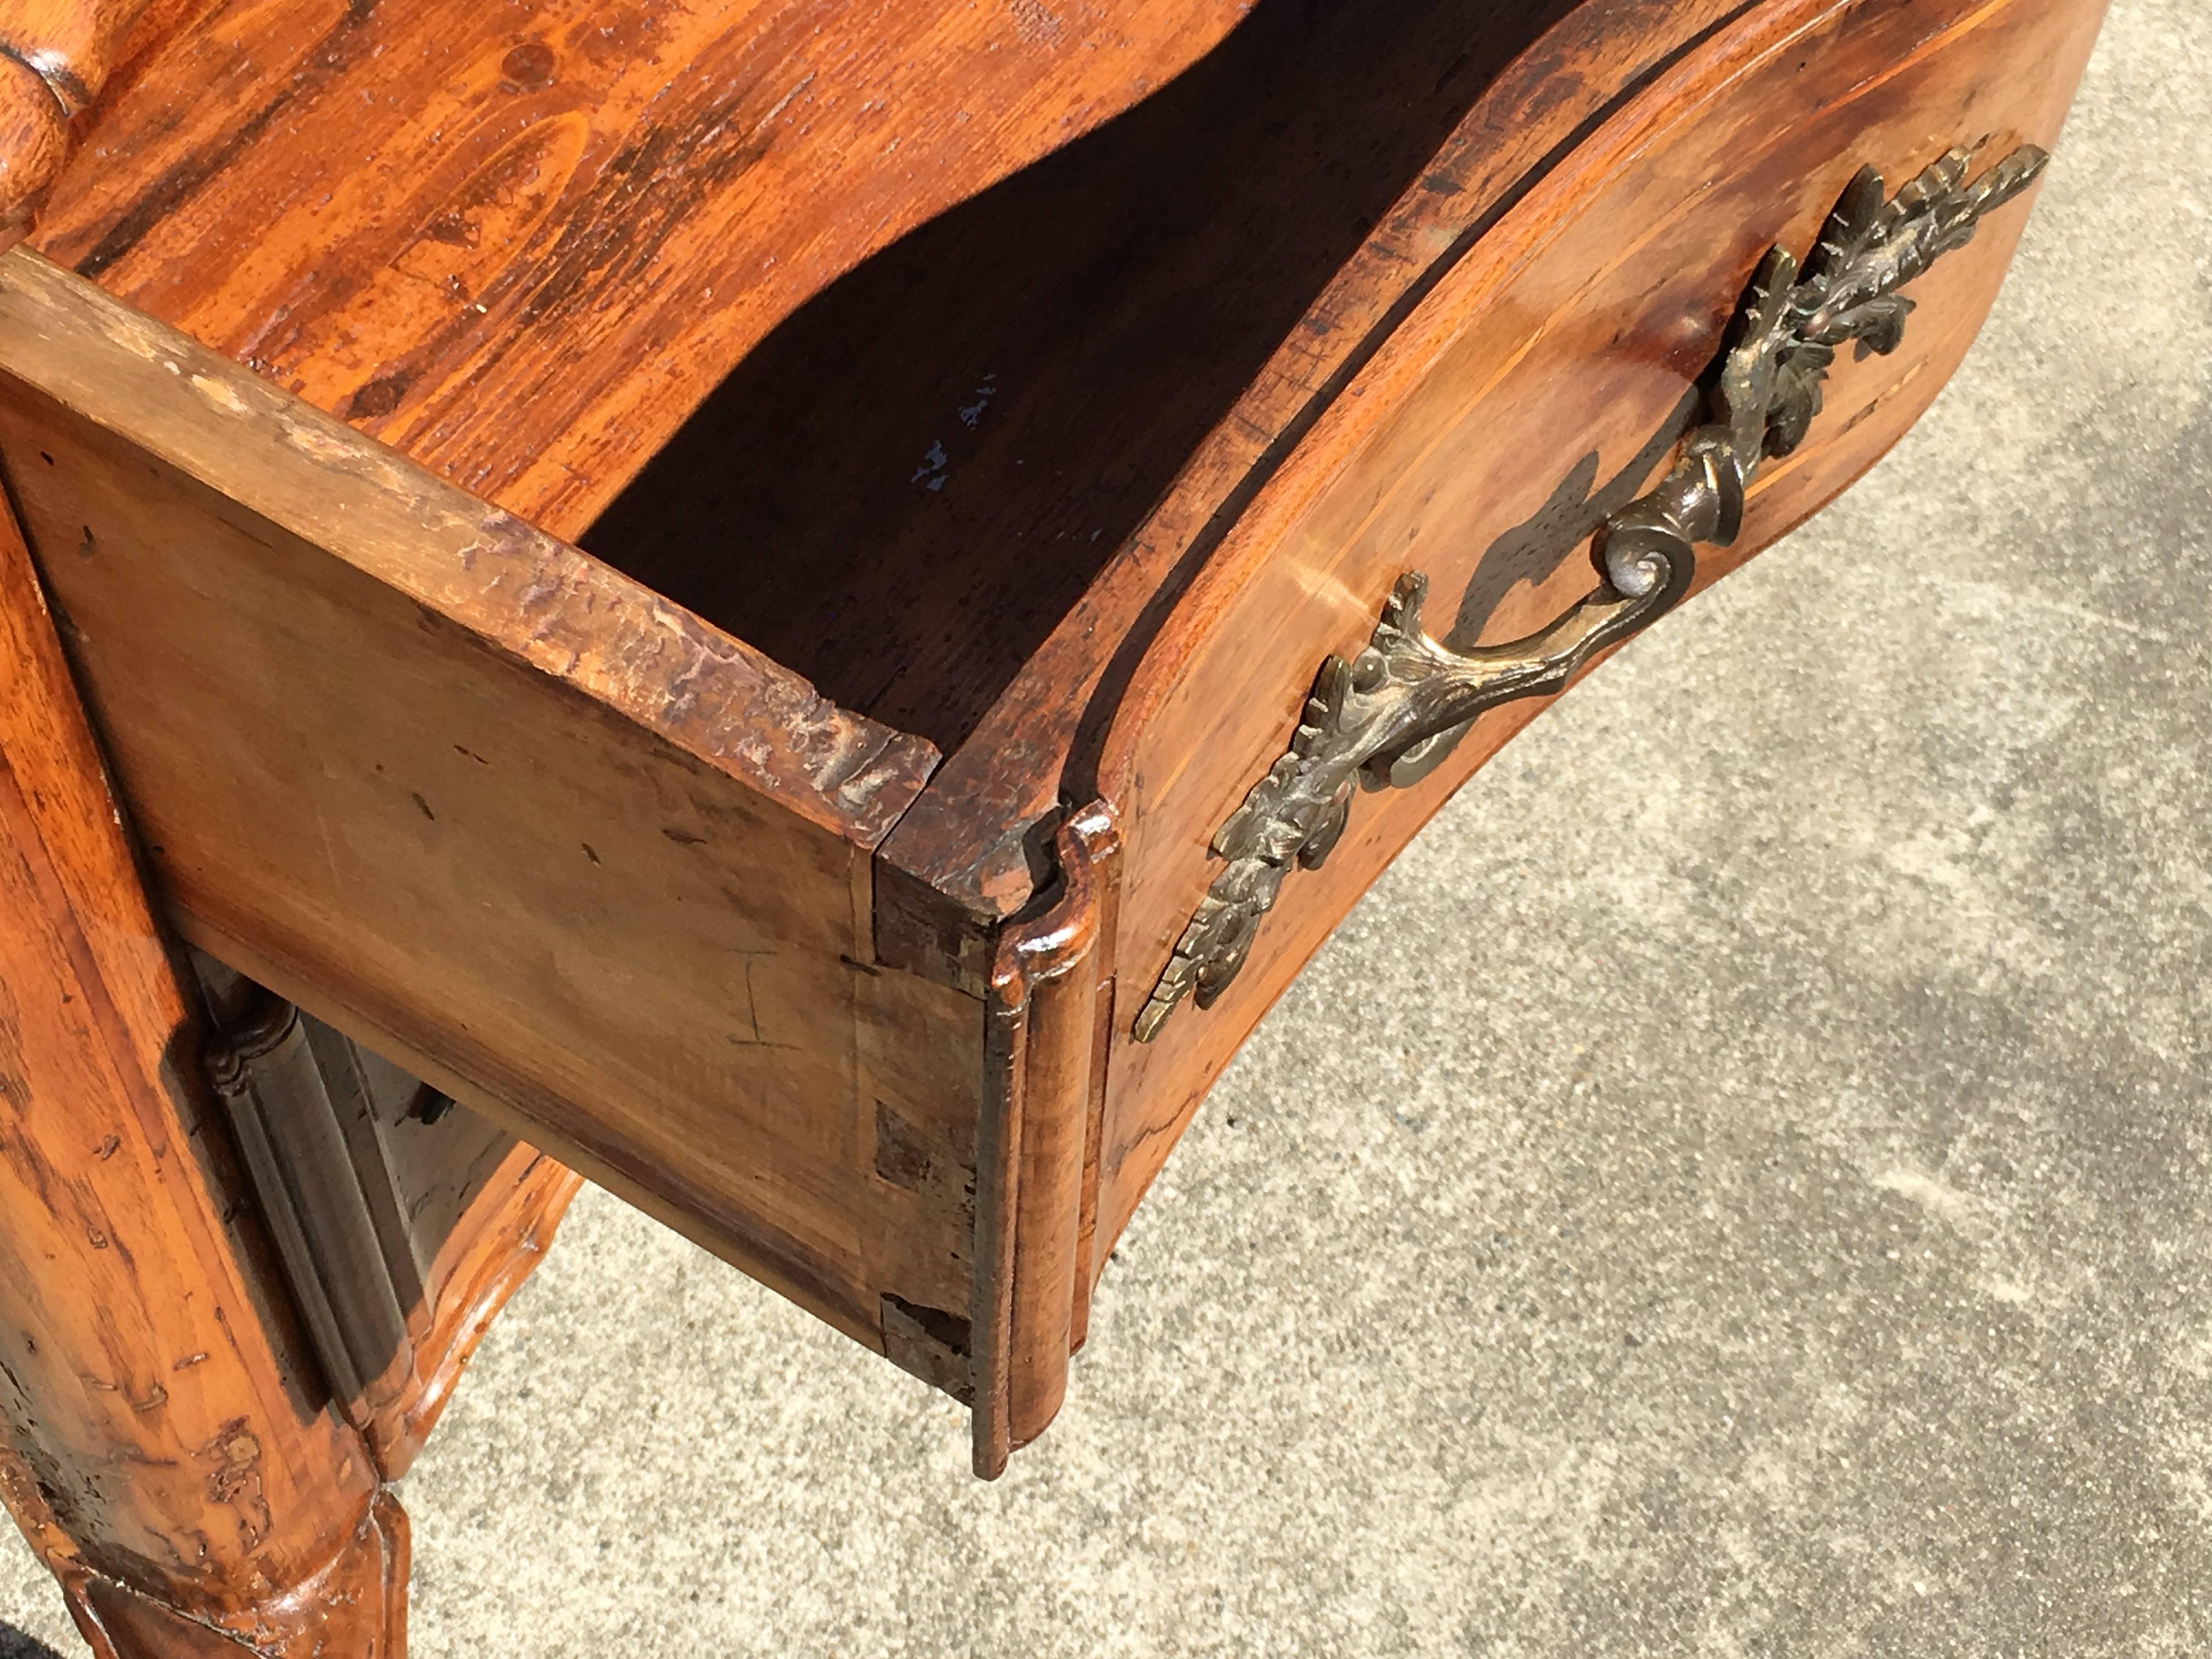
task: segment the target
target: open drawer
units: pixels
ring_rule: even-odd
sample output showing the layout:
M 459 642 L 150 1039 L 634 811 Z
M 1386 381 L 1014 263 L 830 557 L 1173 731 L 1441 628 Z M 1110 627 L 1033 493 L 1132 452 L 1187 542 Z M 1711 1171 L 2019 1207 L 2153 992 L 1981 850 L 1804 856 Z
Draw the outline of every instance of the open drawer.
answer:
M 1325 659 L 1358 658 L 1402 576 L 1423 574 L 1437 649 L 1459 657 L 1531 637 L 1587 599 L 1656 617 L 1592 548 L 1650 551 L 1650 501 L 1669 501 L 1706 582 L 1832 498 L 1905 429 L 1959 362 L 1993 296 L 2103 9 L 2099 0 L 1711 0 L 1328 7 L 1271 0 L 1158 36 L 1159 91 L 1043 157 L 1048 123 L 1009 145 L 1026 167 L 871 219 L 866 168 L 823 186 L 874 232 L 823 252 L 796 220 L 775 233 L 814 261 L 799 277 L 699 263 L 758 200 L 760 156 L 722 167 L 677 206 L 653 192 L 687 163 L 641 102 L 630 150 L 592 149 L 621 74 L 562 101 L 575 37 L 497 41 L 482 95 L 513 104 L 452 172 L 339 201 L 327 261 L 277 249 L 315 217 L 252 133 L 194 184 L 180 92 L 145 74 L 102 113 L 38 241 L 0 263 L 0 459 L 160 891 L 184 937 L 655 1213 L 846 1332 L 975 1406 L 977 1466 L 990 1474 L 1052 1418 L 1105 1253 L 1220 1066 L 1332 926 L 1455 785 L 1631 626 L 1599 629 L 1504 697 L 1358 757 L 1259 858 L 1267 902 L 1227 930 L 1202 926 L 1239 844 L 1223 828 L 1294 746 Z M 1844 242 L 1796 275 L 1853 270 L 1881 317 L 1770 309 L 1769 377 L 1752 407 L 1728 379 L 1747 293 L 1771 247 L 1808 252 L 1840 198 Z M 745 113 L 761 155 L 819 150 L 817 130 L 769 96 Z M 181 25 L 159 53 L 217 52 L 237 18 Z M 285 119 L 343 120 L 343 64 Z M 1822 369 L 1826 406 L 1780 444 L 1784 370 L 1804 410 Z M 1894 349 L 1813 363 L 1821 329 Z M 418 289 L 452 299 L 439 329 L 402 327 Z M 1715 430 L 1735 421 L 1738 495 L 1719 487 Z M 1963 144 L 1978 155 L 1897 190 Z M 658 241 L 592 243 L 646 222 Z

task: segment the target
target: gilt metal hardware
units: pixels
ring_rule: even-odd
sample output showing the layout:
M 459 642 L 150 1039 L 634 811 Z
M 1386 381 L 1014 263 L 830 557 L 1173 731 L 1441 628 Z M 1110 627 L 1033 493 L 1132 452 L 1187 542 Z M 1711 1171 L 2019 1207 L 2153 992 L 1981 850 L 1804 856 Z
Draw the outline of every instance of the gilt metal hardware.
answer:
M 1212 839 L 1212 852 L 1227 862 L 1192 915 L 1133 1029 L 1138 1041 L 1151 1042 L 1186 998 L 1207 1008 L 1237 975 L 1291 867 L 1319 868 L 1346 830 L 1355 790 L 1407 787 L 1437 767 L 1482 712 L 1514 700 L 1556 691 L 1595 653 L 1640 631 L 1673 607 L 1692 585 L 1698 544 L 1732 544 L 1741 532 L 1747 489 L 1765 460 L 1796 451 L 1821 410 L 1826 372 L 1847 343 L 1862 357 L 1897 350 L 1914 303 L 1897 291 L 1971 240 L 1982 217 L 2021 194 L 2048 165 L 2046 152 L 2025 145 L 1969 183 L 1972 150 L 1954 149 L 1887 200 L 1881 174 L 1868 167 L 1853 179 L 1804 265 L 1779 246 L 1767 253 L 1741 305 L 1707 398 L 1707 420 L 1684 440 L 1680 461 L 1655 489 L 1610 516 L 1597 533 L 1600 586 L 1546 629 L 1510 644 L 1456 652 L 1425 633 L 1420 618 L 1428 579 L 1413 572 L 1398 580 L 1365 650 L 1351 663 L 1332 654 L 1322 665 L 1291 745 Z

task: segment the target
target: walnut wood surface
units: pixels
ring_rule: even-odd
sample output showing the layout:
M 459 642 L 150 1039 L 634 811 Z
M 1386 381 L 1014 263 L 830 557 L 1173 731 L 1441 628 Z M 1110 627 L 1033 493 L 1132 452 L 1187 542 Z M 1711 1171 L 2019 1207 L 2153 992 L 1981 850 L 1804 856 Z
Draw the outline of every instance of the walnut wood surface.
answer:
M 1904 177 L 1961 138 L 2051 140 L 2102 7 L 2099 0 L 1270 0 L 1208 55 L 1235 9 L 1133 3 L 1032 36 L 992 33 L 1019 9 L 728 4 L 474 13 L 422 1 L 180 0 L 138 32 L 43 244 L 210 350 L 22 250 L 0 261 L 0 459 L 178 926 L 193 941 L 620 1192 L 975 1408 L 977 1468 L 992 1473 L 1058 1408 L 1098 1265 L 1211 1079 L 1299 963 L 1448 792 L 1537 709 L 1496 713 L 1428 784 L 1364 809 L 1326 872 L 1300 878 L 1231 998 L 1136 1050 L 1126 1026 L 1211 872 L 1206 841 L 1282 746 L 1322 653 L 1358 645 L 1401 570 L 1427 568 L 1463 642 L 1522 634 L 1590 585 L 1579 548 L 1607 501 L 1662 463 L 1753 264 L 1771 240 L 1802 244 L 1862 161 Z M 1740 558 L 1836 494 L 1906 427 L 1959 360 L 2002 275 L 2019 211 L 1929 280 L 1904 355 L 1840 374 L 1815 442 L 1762 477 Z M 1129 830 L 1125 850 L 1085 843 L 1065 809 L 1096 798 Z M 578 551 L 453 483 L 572 537 L 643 465 Z M 1159 96 L 1107 116 L 1194 58 Z
M 885 1298 L 963 1322 L 967 1309 L 981 1006 L 952 990 L 875 969 L 869 939 L 869 845 L 920 787 L 927 746 L 835 708 L 785 672 L 590 560 L 498 514 L 21 249 L 0 260 L 0 462 L 54 592 L 166 904 L 190 940 L 726 1255 L 872 1347 L 883 1348 Z
M 1437 627 L 1463 644 L 1500 642 L 1531 633 L 1595 585 L 1586 539 L 1602 514 L 1641 487 L 1680 425 L 1756 263 L 1771 244 L 1806 248 L 1856 168 L 1873 163 L 1900 184 L 1958 141 L 1987 138 L 1990 161 L 2024 140 L 2051 147 L 2104 9 L 2102 0 L 1790 1 L 1761 7 L 1672 69 L 1498 226 L 1405 324 L 1238 523 L 1162 632 L 1121 706 L 1100 773 L 1124 816 L 1126 901 L 1114 961 L 1125 986 L 1150 987 L 1213 870 L 1207 842 L 1284 746 L 1324 654 L 1356 653 L 1401 572 L 1428 571 Z M 1532 701 L 1486 714 L 1444 772 L 1415 788 L 1360 799 L 1351 832 L 1323 869 L 1289 882 L 1249 968 L 1212 1011 L 1187 1010 L 1149 1047 L 1117 1025 L 1109 1082 L 1098 1233 L 1115 1237 L 1221 1066 L 1345 910 L 1450 792 L 1543 707 Z M 2027 210 L 2014 206 L 1911 290 L 1920 305 L 1897 356 L 1840 366 L 1810 445 L 1760 477 L 1736 549 L 1701 562 L 1700 581 L 1712 581 L 1838 493 L 1909 427 L 1965 354 L 2000 283 Z
M 139 883 L 130 849 L 14 521 L 0 517 L 0 1407 L 8 1432 L 0 1493 L 65 1588 L 80 1628 L 107 1659 L 236 1651 L 233 1639 L 285 1659 L 337 1651 L 398 1657 L 404 1646 L 405 1517 L 381 1489 L 368 1446 L 328 1399 L 300 1342 L 225 1151 L 221 1117 L 196 1082 L 197 1049 L 184 999 Z
M 214 0 L 173 24 L 137 75 L 112 90 L 54 193 L 36 240 L 52 256 L 516 514 L 573 538 L 739 357 L 809 295 L 905 229 L 1096 125 L 1187 66 L 1236 23 L 1249 0 L 1099 0 L 1050 8 L 1022 0 L 916 0 L 824 7 L 815 0 L 530 0 L 484 7 L 434 0 Z

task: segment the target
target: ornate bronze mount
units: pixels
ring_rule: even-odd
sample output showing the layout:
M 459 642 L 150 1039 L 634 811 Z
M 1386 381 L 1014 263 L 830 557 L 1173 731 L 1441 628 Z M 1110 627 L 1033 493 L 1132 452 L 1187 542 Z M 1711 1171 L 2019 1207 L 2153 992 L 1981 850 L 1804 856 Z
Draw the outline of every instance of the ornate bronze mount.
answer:
M 1186 998 L 1208 1007 L 1237 976 L 1291 865 L 1322 866 L 1346 829 L 1355 790 L 1407 787 L 1435 769 L 1482 712 L 1513 700 L 1557 691 L 1595 653 L 1638 632 L 1671 608 L 1691 586 L 1698 544 L 1732 544 L 1741 530 L 1747 489 L 1765 460 L 1797 449 L 1821 408 L 1826 372 L 1847 343 L 1863 356 L 1896 350 L 1914 303 L 1897 291 L 1972 239 L 1982 217 L 2025 191 L 2049 162 L 2044 150 L 2025 145 L 1969 184 L 1972 150 L 1954 149 L 1887 201 L 1880 173 L 1863 169 L 1847 189 L 1805 265 L 1778 246 L 1766 255 L 1743 302 L 1708 398 L 1708 421 L 1685 439 L 1681 460 L 1653 491 L 1614 514 L 1598 532 L 1599 587 L 1536 635 L 1504 646 L 1455 652 L 1421 628 L 1427 577 L 1415 573 L 1399 579 L 1366 649 L 1352 663 L 1333 655 L 1323 664 L 1290 748 L 1214 836 L 1211 849 L 1227 863 L 1196 908 L 1133 1029 L 1137 1040 L 1150 1042 Z

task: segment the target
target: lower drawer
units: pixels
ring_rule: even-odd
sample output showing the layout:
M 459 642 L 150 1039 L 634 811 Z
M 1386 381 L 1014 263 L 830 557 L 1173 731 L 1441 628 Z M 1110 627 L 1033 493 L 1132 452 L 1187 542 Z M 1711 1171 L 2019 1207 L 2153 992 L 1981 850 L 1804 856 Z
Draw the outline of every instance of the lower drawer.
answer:
M 1094 1266 L 1130 1215 L 1221 1067 L 1338 921 L 1450 793 L 1607 650 L 1782 535 L 1850 483 L 1912 424 L 1961 360 L 1998 289 L 2029 209 L 2021 202 L 2059 128 L 2104 9 L 2098 0 L 1788 0 L 1750 8 L 1665 72 L 1474 245 L 1358 374 L 1243 516 L 1152 642 L 1117 711 L 1095 784 L 1119 819 L 1121 902 L 1109 953 L 1115 993 L 1096 1160 Z M 1738 500 L 1706 472 L 1752 474 Z M 1778 278 L 1795 298 L 1756 315 Z

